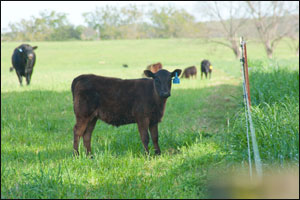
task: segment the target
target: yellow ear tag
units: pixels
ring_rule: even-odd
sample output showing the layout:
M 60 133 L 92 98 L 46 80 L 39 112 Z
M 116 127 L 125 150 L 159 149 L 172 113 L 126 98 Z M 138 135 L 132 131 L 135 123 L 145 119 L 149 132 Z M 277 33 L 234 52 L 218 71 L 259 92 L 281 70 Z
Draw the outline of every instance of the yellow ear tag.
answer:
M 210 64 L 209 69 L 212 70 L 213 68 L 212 64 L 211 66 Z

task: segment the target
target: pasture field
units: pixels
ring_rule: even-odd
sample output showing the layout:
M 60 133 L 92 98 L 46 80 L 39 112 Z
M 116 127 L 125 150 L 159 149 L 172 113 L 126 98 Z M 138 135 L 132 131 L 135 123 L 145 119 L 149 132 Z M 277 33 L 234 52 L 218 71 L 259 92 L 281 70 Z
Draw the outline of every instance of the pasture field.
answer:
M 150 39 L 144 40 L 42 42 L 31 42 L 30 45 L 37 45 L 37 59 L 30 86 L 20 87 L 15 72 L 9 72 L 12 51 L 22 43 L 12 42 L 1 43 L 1 198 L 208 198 L 208 182 L 214 171 L 224 171 L 231 166 L 242 163 L 247 170 L 247 147 L 245 131 L 244 113 L 241 80 L 240 63 L 229 49 L 213 44 L 208 44 L 199 39 Z M 78 75 L 90 73 L 127 79 L 132 78 L 140 78 L 147 65 L 160 61 L 164 68 L 170 71 L 178 68 L 183 69 L 194 64 L 198 71 L 198 79 L 191 80 L 181 79 L 181 84 L 172 86 L 171 96 L 168 100 L 163 120 L 159 125 L 159 143 L 163 155 L 155 156 L 152 141 L 149 142 L 150 156 L 145 156 L 136 124 L 127 125 L 117 128 L 98 121 L 92 136 L 92 151 L 95 159 L 86 158 L 81 138 L 80 147 L 80 157 L 73 158 L 73 127 L 75 123 L 72 100 L 71 87 L 72 80 Z M 276 59 L 268 60 L 262 46 L 257 43 L 248 42 L 247 48 L 250 70 L 251 95 L 253 95 L 253 116 L 264 169 L 275 163 L 281 167 L 299 165 L 299 60 L 283 41 L 274 53 Z M 212 80 L 200 79 L 200 61 L 208 58 L 213 64 Z M 122 64 L 128 64 L 129 68 L 123 68 Z

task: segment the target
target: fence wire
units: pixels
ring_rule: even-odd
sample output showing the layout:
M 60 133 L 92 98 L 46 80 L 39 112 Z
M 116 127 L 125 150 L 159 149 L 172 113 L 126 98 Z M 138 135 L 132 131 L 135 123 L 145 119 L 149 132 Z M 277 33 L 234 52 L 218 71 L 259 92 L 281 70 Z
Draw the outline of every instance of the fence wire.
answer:
M 243 89 L 245 109 L 246 129 L 247 139 L 248 149 L 249 169 L 250 176 L 252 179 L 252 169 L 250 144 L 248 130 L 248 122 L 250 126 L 251 137 L 254 156 L 255 166 L 258 177 L 261 178 L 262 176 L 262 166 L 260 157 L 257 143 L 256 138 L 255 131 L 252 120 L 250 106 L 246 84 L 245 64 L 245 62 L 246 62 L 244 53 L 246 52 L 244 50 L 245 46 L 245 42 L 242 37 L 240 40 L 241 48 L 241 56 L 242 56 L 241 60 L 241 64 L 243 76 Z

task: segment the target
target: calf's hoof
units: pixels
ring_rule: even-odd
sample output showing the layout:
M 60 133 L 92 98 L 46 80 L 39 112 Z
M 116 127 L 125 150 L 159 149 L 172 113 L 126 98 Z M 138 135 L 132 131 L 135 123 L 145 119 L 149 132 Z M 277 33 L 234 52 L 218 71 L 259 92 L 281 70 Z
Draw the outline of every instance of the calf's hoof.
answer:
M 161 155 L 161 152 L 157 150 L 155 150 L 155 154 L 157 155 Z

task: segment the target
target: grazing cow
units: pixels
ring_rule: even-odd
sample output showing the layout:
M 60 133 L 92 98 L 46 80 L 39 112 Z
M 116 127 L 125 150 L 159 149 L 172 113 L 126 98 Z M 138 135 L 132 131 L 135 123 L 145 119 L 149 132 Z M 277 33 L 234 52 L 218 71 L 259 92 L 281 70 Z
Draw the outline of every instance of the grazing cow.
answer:
M 211 63 L 207 60 L 203 60 L 201 63 L 201 80 L 204 72 L 206 79 L 207 77 L 208 72 L 209 74 L 209 78 L 211 78 L 212 68 L 212 67 Z
M 184 70 L 182 74 L 182 78 L 191 78 L 189 77 L 196 78 L 197 76 L 197 70 L 195 66 L 191 66 L 189 67 L 188 67 Z
M 149 70 L 153 73 L 159 72 L 157 71 L 162 69 L 162 64 L 160 63 L 156 63 L 154 64 L 148 65 L 146 68 L 146 70 Z M 145 78 L 146 76 L 143 71 L 142 76 L 143 77 Z
M 23 44 L 15 48 L 15 49 L 12 56 L 12 62 L 13 68 L 10 68 L 10 71 L 14 70 L 12 69 L 14 68 L 18 77 L 21 87 L 22 85 L 22 77 L 23 75 L 26 79 L 27 85 L 31 84 L 30 83 L 31 77 L 33 72 L 33 68 L 36 60 L 36 56 L 34 50 L 37 49 L 37 46 L 33 46 L 33 47 L 27 44 Z
M 124 69 L 125 68 L 128 68 L 128 65 L 127 64 L 123 64 Z
M 158 71 L 162 69 L 162 65 L 159 61 L 158 63 L 152 64 L 147 66 L 146 69 L 146 70 L 150 70 L 152 73 L 156 73 Z M 146 77 L 144 73 L 142 73 L 142 77 Z
M 149 65 L 148 65 L 146 70 L 150 70 L 152 73 L 156 73 L 158 71 L 162 69 L 162 64 L 158 62 L 158 63 L 153 64 Z
M 144 71 L 145 75 L 152 78 L 132 79 L 125 80 L 94 75 L 92 74 L 78 76 L 73 80 L 71 90 L 72 90 L 74 111 L 76 119 L 76 123 L 74 127 L 74 140 L 73 147 L 77 156 L 80 137 L 83 137 L 83 141 L 87 151 L 88 156 L 91 152 L 91 135 L 97 120 L 99 119 L 107 123 L 118 127 L 119 126 L 132 123 L 137 123 L 138 128 L 142 142 L 147 153 L 149 153 L 148 148 L 149 139 L 148 130 L 150 131 L 156 154 L 160 154 L 160 149 L 158 143 L 158 124 L 161 120 L 163 116 L 167 99 L 170 95 L 172 77 L 174 77 L 176 72 L 180 76 L 181 70 L 177 69 L 172 72 L 165 70 L 161 70 L 156 73 L 152 73 L 149 69 Z

